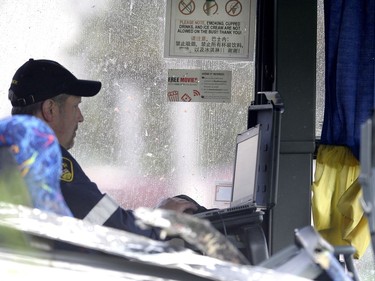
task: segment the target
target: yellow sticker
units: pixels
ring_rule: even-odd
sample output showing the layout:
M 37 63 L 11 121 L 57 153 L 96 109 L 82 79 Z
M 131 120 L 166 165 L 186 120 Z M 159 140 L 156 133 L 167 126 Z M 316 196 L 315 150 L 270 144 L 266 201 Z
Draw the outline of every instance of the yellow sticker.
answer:
M 73 165 L 70 159 L 63 157 L 62 160 L 62 171 L 61 180 L 66 182 L 70 182 L 73 181 L 74 176 Z

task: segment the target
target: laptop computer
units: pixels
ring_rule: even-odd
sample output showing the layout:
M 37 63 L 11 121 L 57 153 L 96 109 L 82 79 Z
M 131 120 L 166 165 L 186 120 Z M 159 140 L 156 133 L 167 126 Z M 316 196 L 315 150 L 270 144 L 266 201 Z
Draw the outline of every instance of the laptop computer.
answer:
M 236 144 L 235 153 L 234 170 L 232 182 L 232 190 L 230 207 L 221 209 L 212 209 L 202 212 L 193 215 L 200 218 L 208 219 L 211 217 L 230 215 L 235 212 L 239 212 L 250 211 L 254 212 L 257 208 L 255 199 L 257 182 L 257 176 L 261 138 L 260 124 L 250 128 L 236 136 Z

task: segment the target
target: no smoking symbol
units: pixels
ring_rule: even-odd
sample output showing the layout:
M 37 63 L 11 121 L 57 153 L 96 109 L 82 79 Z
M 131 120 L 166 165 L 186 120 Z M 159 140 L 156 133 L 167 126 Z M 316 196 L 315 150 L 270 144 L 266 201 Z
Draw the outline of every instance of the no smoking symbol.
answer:
M 179 10 L 182 14 L 187 15 L 189 15 L 193 13 L 195 9 L 195 2 L 193 0 L 189 0 L 185 1 L 186 0 L 181 0 L 179 3 Z
M 229 16 L 238 16 L 242 11 L 242 5 L 240 1 L 238 0 L 231 0 L 227 2 L 225 8 L 226 11 Z

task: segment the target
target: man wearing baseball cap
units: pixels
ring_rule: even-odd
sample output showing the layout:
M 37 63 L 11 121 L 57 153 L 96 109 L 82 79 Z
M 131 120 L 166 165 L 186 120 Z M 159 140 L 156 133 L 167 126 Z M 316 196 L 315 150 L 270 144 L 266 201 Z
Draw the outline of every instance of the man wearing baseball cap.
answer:
M 149 237 L 155 239 L 159 239 L 157 229 L 144 230 L 135 225 L 135 218 L 132 210 L 125 210 L 106 194 L 101 192 L 95 183 L 88 178 L 78 163 L 68 151 L 74 144 L 74 140 L 79 123 L 84 121 L 79 105 L 83 97 L 91 97 L 97 95 L 101 88 L 101 82 L 95 81 L 78 79 L 68 70 L 57 62 L 49 60 L 38 60 L 30 59 L 17 70 L 13 77 L 9 91 L 9 98 L 13 107 L 11 115 L 22 114 L 33 115 L 45 121 L 54 131 L 60 144 L 62 155 L 62 173 L 60 181 L 63 196 L 74 217 L 97 224 L 124 230 Z M 175 197 L 165 199 L 159 204 L 160 208 L 174 210 L 180 212 L 193 211 L 197 210 L 197 206 L 193 202 Z

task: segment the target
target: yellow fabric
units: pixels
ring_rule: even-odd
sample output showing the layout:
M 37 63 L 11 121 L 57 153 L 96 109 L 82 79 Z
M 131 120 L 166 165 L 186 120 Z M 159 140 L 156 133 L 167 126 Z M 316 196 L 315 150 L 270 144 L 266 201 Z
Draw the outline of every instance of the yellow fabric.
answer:
M 371 239 L 367 219 L 363 211 L 360 201 L 362 194 L 362 190 L 358 178 L 360 174 L 360 163 L 351 152 L 349 148 L 342 146 L 319 145 L 316 163 L 315 178 L 312 187 L 312 210 L 314 226 L 321 236 L 334 246 L 342 246 L 349 245 L 353 246 L 356 250 L 355 258 L 359 258 L 363 255 L 370 243 Z

